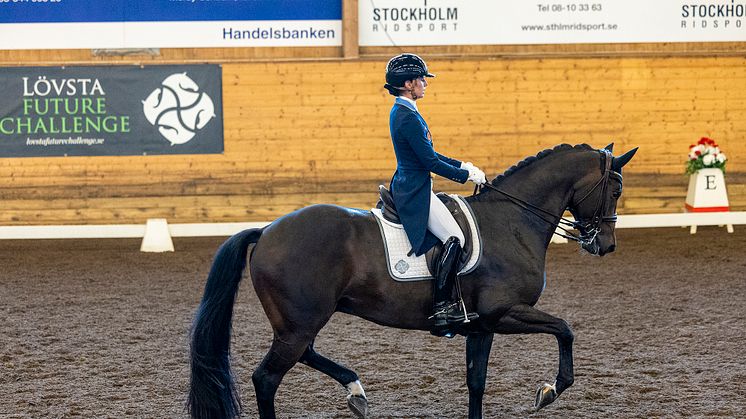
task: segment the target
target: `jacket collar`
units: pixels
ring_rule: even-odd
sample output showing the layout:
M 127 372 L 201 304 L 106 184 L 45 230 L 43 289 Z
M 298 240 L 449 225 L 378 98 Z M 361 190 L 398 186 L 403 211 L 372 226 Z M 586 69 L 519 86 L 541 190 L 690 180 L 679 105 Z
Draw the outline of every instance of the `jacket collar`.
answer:
M 400 97 L 396 97 L 395 102 L 395 104 L 398 104 L 406 107 L 414 111 L 415 112 L 419 113 L 415 102 L 406 98 Z

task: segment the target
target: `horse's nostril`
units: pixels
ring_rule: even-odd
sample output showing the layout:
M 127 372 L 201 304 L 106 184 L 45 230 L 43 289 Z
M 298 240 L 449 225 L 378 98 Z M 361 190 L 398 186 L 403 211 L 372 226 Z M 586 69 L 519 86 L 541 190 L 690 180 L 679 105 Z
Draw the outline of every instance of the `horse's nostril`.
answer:
M 615 244 L 613 244 L 609 247 L 608 252 L 609 253 L 614 252 L 616 247 Z

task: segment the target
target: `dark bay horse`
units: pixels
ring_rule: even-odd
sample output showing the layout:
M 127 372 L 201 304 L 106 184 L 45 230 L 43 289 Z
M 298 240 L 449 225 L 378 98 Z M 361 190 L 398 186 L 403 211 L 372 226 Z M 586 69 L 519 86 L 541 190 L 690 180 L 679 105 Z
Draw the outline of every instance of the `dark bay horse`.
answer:
M 379 228 L 371 212 L 330 205 L 314 205 L 285 215 L 262 229 L 249 229 L 230 237 L 217 251 L 195 319 L 191 345 L 191 384 L 188 407 L 193 418 L 231 418 L 240 415 L 241 406 L 230 368 L 230 343 L 233 306 L 251 243 L 255 245 L 249 257 L 251 280 L 275 334 L 270 349 L 252 376 L 260 418 L 276 418 L 274 397 L 282 378 L 298 361 L 333 378 L 348 389 L 348 406 L 360 418 L 367 416 L 367 399 L 357 374 L 314 351 L 313 339 L 336 311 L 355 315 L 384 326 L 429 331 L 432 298 L 430 281 L 396 282 L 389 276 Z M 586 145 L 561 145 L 524 160 L 490 182 L 479 193 L 467 198 L 479 223 L 483 239 L 483 254 L 479 266 L 461 281 L 466 306 L 479 314 L 479 319 L 463 326 L 458 332 L 466 337 L 467 383 L 469 394 L 469 418 L 481 418 L 487 366 L 494 334 L 549 333 L 557 338 L 559 349 L 559 367 L 555 383 L 539 387 L 534 405 L 538 409 L 550 404 L 573 383 L 572 331 L 566 322 L 534 308 L 545 286 L 545 256 L 553 233 L 566 209 L 574 215 L 581 245 L 590 254 L 603 255 L 615 250 L 615 211 L 622 188 L 621 168 L 633 157 L 636 148 L 619 157 L 612 157 L 611 146 L 598 150 Z

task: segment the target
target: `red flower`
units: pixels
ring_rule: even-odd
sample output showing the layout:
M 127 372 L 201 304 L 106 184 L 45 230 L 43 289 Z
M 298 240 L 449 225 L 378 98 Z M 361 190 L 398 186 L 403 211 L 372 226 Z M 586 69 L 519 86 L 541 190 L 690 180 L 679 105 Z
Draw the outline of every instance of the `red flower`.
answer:
M 698 143 L 698 144 L 705 145 L 717 146 L 714 140 L 711 139 L 707 137 L 701 137 L 701 138 Z

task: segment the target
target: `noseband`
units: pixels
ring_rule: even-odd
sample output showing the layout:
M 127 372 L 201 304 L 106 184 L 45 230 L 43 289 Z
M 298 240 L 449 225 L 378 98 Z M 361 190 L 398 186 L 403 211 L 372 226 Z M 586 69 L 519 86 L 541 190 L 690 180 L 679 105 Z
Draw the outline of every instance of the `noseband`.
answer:
M 601 177 L 588 192 L 583 195 L 578 201 L 567 208 L 576 220 L 572 221 L 559 215 L 558 227 L 565 233 L 560 233 L 555 230 L 553 234 L 577 242 L 582 246 L 590 245 L 599 233 L 603 222 L 617 222 L 617 214 L 605 215 L 607 207 L 605 198 L 610 177 L 614 177 L 622 181 L 622 175 L 612 170 L 612 157 L 611 152 L 605 149 L 599 150 L 603 172 Z M 488 182 L 482 185 L 477 185 L 474 192 L 475 194 L 485 187 L 493 190 L 509 198 L 513 203 L 530 212 L 549 224 L 555 224 L 553 220 L 545 218 L 543 213 L 556 219 L 556 215 L 510 194 L 505 192 Z M 594 214 L 589 218 L 575 217 L 577 206 L 588 198 L 599 186 L 601 190 Z M 562 225 L 578 230 L 580 234 L 576 235 Z

